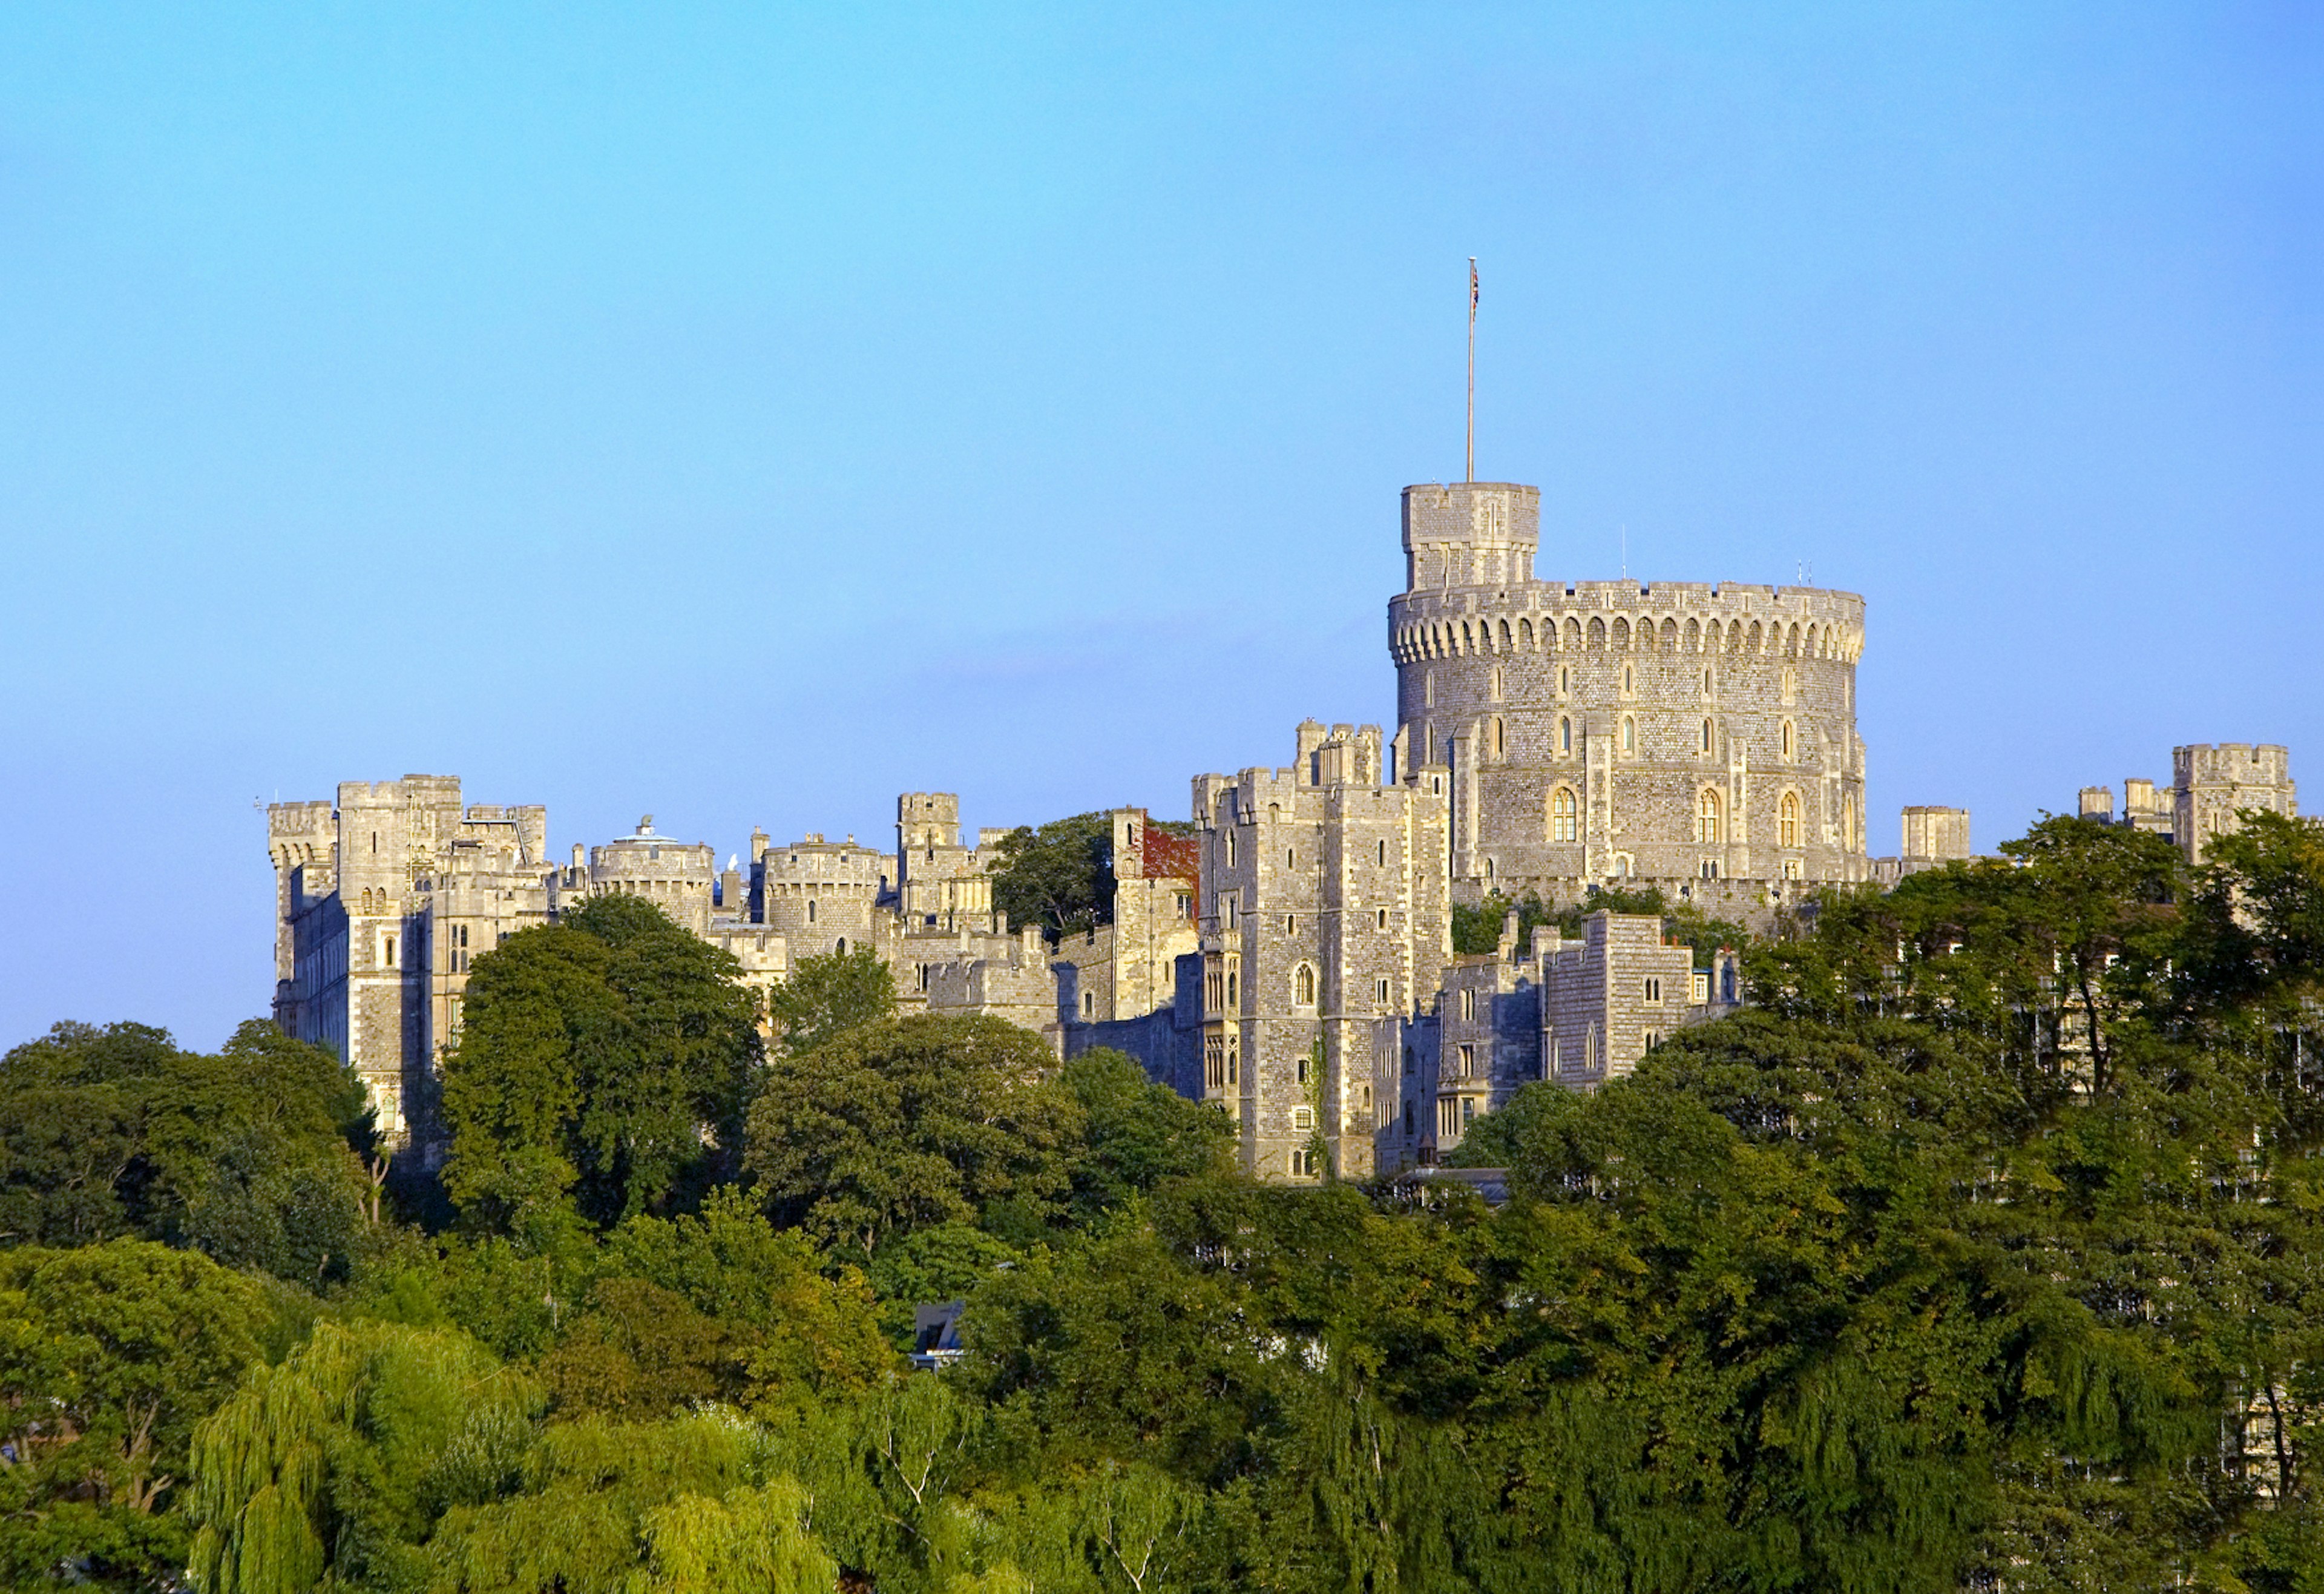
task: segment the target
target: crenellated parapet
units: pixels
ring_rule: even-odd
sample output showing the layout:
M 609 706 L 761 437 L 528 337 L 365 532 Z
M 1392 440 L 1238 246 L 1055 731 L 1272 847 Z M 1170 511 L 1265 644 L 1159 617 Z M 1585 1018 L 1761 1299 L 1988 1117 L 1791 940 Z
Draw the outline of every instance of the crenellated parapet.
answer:
M 1596 653 L 1714 654 L 1752 659 L 1856 663 L 1862 650 L 1864 602 L 1858 595 L 1820 588 L 1725 583 L 1580 581 L 1406 592 L 1389 601 L 1389 650 L 1399 667 L 1437 659 Z

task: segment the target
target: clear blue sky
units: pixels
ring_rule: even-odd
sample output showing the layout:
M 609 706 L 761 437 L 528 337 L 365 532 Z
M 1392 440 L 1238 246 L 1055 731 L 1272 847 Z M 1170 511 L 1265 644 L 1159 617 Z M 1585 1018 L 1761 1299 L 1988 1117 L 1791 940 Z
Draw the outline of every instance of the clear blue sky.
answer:
M 2282 740 L 2324 806 L 2318 529 L 2324 438 L 2324 9 L 2309 4 L 1579 6 L 109 5 L 76 0 L 0 12 L 0 1044 L 67 1017 L 157 1022 L 208 1046 L 271 996 L 271 883 L 256 799 L 327 797 L 338 780 L 451 772 L 475 801 L 547 802 L 558 848 L 635 821 L 741 851 L 752 827 L 888 839 L 899 789 L 957 790 L 970 825 L 1036 820 L 1114 802 L 1183 813 L 1191 774 L 1283 761 L 1295 721 L 1391 718 L 1383 605 L 1397 581 L 1397 490 L 1460 471 L 1465 257 L 1482 258 L 1479 473 L 1544 487 L 1542 574 L 1577 577 L 1640 576 L 1790 581 L 1800 566 L 1870 600 L 1860 694 L 1879 851 L 1904 802 L 1968 803 L 1987 847 L 2089 783 L 2166 774 L 2174 741 Z

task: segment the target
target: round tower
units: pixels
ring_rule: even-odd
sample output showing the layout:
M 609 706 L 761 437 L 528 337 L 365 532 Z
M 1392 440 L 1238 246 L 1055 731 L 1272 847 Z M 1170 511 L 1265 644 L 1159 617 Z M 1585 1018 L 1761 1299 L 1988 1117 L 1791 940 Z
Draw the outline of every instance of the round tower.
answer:
M 1408 589 L 1389 601 L 1389 648 L 1398 673 L 1399 746 L 1413 766 L 1444 766 L 1452 777 L 1455 893 L 1471 901 L 1495 890 L 1573 901 L 1596 884 L 1659 885 L 1668 896 L 1739 913 L 1765 908 L 1807 884 L 1867 878 L 1863 815 L 1864 749 L 1855 728 L 1855 665 L 1862 646 L 1864 602 L 1858 595 L 1817 588 L 1726 583 L 1535 580 L 1539 492 L 1513 483 L 1409 487 L 1403 496 Z

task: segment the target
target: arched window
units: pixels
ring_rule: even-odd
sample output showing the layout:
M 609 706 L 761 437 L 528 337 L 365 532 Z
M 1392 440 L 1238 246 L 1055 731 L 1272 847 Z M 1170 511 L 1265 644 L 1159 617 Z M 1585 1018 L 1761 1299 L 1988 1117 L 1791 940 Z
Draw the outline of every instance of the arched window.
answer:
M 1298 1005 L 1310 1006 L 1314 1004 L 1316 998 L 1314 972 L 1310 966 L 1301 963 L 1295 973 L 1295 1000 Z
M 1574 792 L 1569 787 L 1560 786 L 1553 792 L 1551 804 L 1551 839 L 1554 842 L 1571 843 L 1578 840 L 1578 800 Z
M 1713 788 L 1704 787 L 1700 794 L 1698 811 L 1698 840 L 1704 845 L 1718 845 L 1722 839 L 1722 805 L 1719 792 Z
M 1496 717 L 1492 724 L 1494 752 L 1496 758 L 1506 755 L 1506 741 L 1504 723 L 1501 718 Z
M 1572 723 L 1570 718 L 1561 718 L 1559 724 L 1559 752 L 1571 754 L 1572 748 Z
M 1502 668 L 1497 665 L 1491 670 L 1489 682 L 1490 698 L 1496 701 L 1502 700 L 1504 694 L 1504 680 Z
M 836 955 L 844 957 L 847 951 L 847 943 L 844 937 L 836 938 L 835 945 L 835 951 Z
M 1800 846 L 1800 825 L 1801 812 L 1799 798 L 1795 792 L 1785 792 L 1779 805 L 1778 837 L 1779 846 L 1786 849 Z
M 1787 719 L 1782 723 L 1780 734 L 1781 755 L 1786 761 L 1795 756 L 1795 730 L 1794 723 Z
M 1621 751 L 1626 754 L 1635 754 L 1637 750 L 1637 733 L 1635 718 L 1625 715 L 1621 724 Z
M 1707 718 L 1702 721 L 1701 734 L 1702 750 L 1707 756 L 1712 753 L 1714 741 L 1713 722 Z

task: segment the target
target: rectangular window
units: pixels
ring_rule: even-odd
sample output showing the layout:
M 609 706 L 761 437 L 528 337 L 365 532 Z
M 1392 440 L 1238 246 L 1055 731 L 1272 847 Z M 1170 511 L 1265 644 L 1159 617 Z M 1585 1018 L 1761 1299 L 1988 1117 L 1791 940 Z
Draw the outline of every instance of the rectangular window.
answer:
M 1462 1117 L 1464 1126 L 1474 1122 L 1475 1112 L 1475 1101 L 1473 1098 L 1464 1098 L 1462 1102 Z
M 1644 981 L 1644 997 L 1647 1003 L 1659 1003 L 1661 999 L 1661 982 L 1658 977 L 1646 977 Z
M 397 950 L 396 938 L 391 935 L 385 938 L 384 946 L 384 963 L 386 967 L 392 968 L 396 967 L 397 958 Z
M 1388 1005 L 1390 997 L 1390 981 L 1385 978 L 1378 981 L 1379 999 L 1379 1005 L 1384 1007 Z
M 1473 1044 L 1463 1044 L 1459 1047 L 1460 1072 L 1462 1077 L 1474 1077 L 1475 1070 Z

